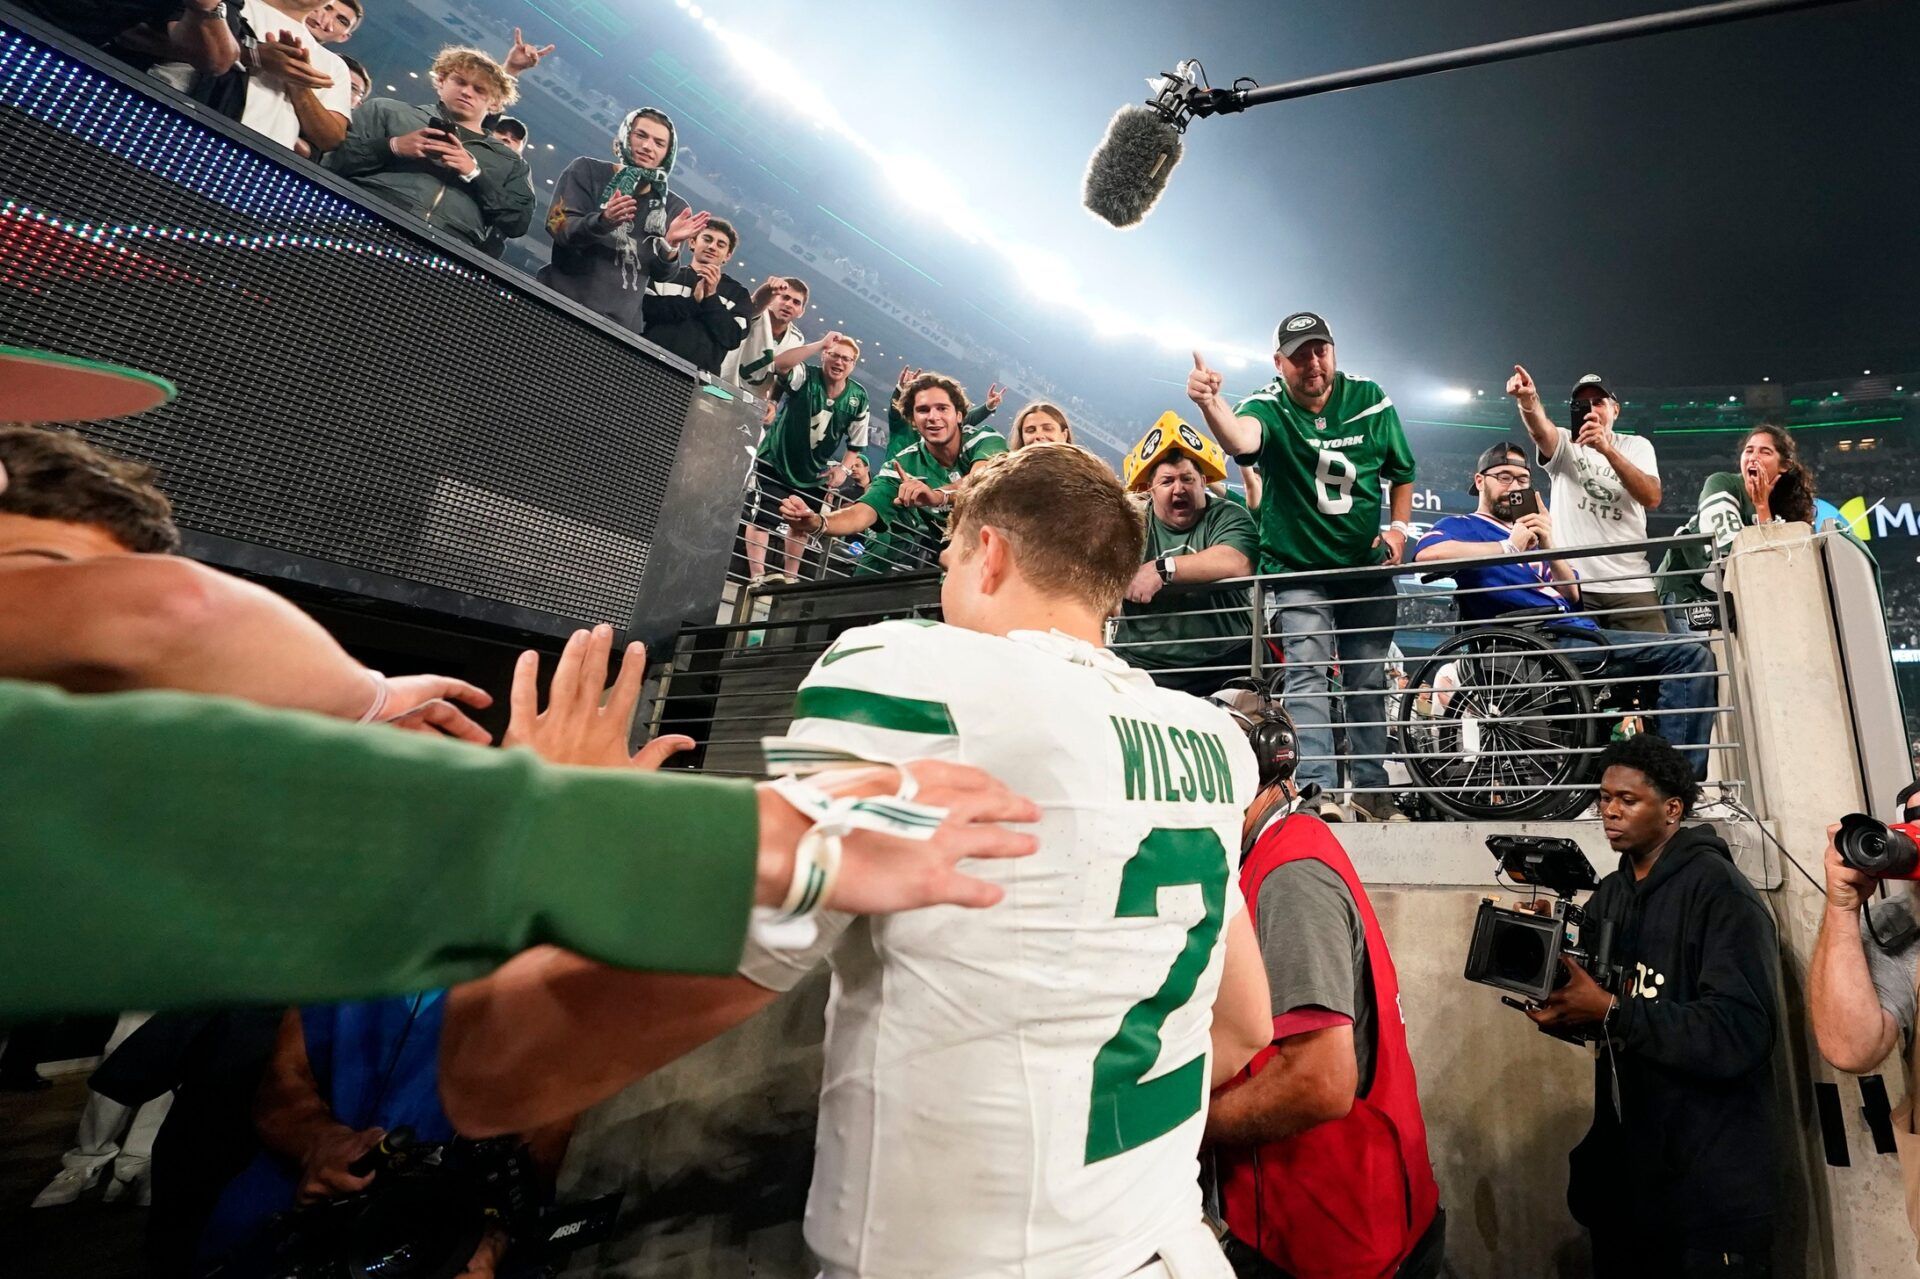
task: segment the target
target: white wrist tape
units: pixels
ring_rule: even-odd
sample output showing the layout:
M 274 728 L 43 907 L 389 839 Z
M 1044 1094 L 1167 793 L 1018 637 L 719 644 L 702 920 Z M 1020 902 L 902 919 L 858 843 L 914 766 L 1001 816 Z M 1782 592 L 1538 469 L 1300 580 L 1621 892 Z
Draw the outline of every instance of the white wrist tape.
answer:
M 917 787 L 908 769 L 898 768 L 902 782 L 895 795 L 863 798 L 833 797 L 796 776 L 781 777 L 771 785 L 779 795 L 814 823 L 796 848 L 794 874 L 777 913 L 782 920 L 806 919 L 819 911 L 837 881 L 842 855 L 842 839 L 853 831 L 866 830 L 912 840 L 929 840 L 947 816 L 947 810 L 915 802 L 913 796 Z
M 372 723 L 380 720 L 389 699 L 389 688 L 386 678 L 382 673 L 366 667 L 365 672 L 373 686 L 373 697 L 366 710 L 362 713 L 357 722 L 363 724 Z

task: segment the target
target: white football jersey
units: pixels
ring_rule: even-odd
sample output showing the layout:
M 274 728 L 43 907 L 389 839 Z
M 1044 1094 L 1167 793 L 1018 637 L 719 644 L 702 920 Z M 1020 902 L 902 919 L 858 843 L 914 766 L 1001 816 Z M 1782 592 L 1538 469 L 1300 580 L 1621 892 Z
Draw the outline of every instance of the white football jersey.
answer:
M 791 952 L 750 944 L 741 973 L 770 988 L 787 989 L 825 954 L 833 968 L 816 1157 L 804 1231 L 827 1276 L 1050 1276 L 1095 1279 L 1129 1274 L 1202 1220 L 1197 1158 L 1209 1085 L 1211 1012 L 1224 961 L 1224 923 L 1243 906 L 1235 883 L 1242 807 L 1255 795 L 1256 765 L 1236 722 L 1207 701 L 1162 689 L 1108 651 L 1055 632 L 991 636 L 938 624 L 890 622 L 845 632 L 801 684 L 789 738 L 768 743 L 769 765 L 783 772 L 847 760 L 949 759 L 982 768 L 1040 805 L 1039 851 L 1028 859 L 969 861 L 962 869 L 1006 887 L 1006 899 L 985 911 L 941 906 L 878 919 L 827 916 L 813 947 Z

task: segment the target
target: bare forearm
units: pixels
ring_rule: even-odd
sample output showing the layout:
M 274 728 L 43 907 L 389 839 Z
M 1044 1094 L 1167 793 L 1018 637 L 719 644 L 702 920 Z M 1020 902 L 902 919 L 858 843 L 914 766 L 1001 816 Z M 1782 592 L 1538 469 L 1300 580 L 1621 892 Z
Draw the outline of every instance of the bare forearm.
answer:
M 1521 405 L 1519 410 L 1522 421 L 1543 460 L 1551 459 L 1558 445 L 1558 431 L 1547 415 L 1542 404 L 1537 399 L 1531 406 Z
M 1604 455 L 1609 464 L 1613 466 L 1626 492 L 1635 502 L 1648 509 L 1658 509 L 1662 496 L 1662 486 L 1657 476 L 1649 475 L 1636 466 L 1617 450 L 1612 450 Z
M 833 536 L 847 536 L 865 531 L 876 523 L 878 517 L 873 508 L 861 502 L 855 502 L 823 518 L 822 531 Z
M 1347 1031 L 1346 1051 L 1349 1062 L 1344 1081 L 1337 1072 L 1329 1073 L 1315 1053 L 1289 1055 L 1285 1040 L 1281 1052 L 1245 1084 L 1214 1095 L 1207 1118 L 1206 1141 L 1211 1144 L 1256 1145 L 1281 1140 L 1324 1122 L 1340 1118 L 1350 1110 L 1355 1092 L 1357 1065 L 1352 1063 L 1350 1027 Z M 1320 1030 L 1315 1036 L 1332 1033 Z
M 751 1016 L 775 998 L 774 994 L 740 977 L 676 977 L 612 969 L 559 949 L 543 947 L 522 954 L 485 979 L 457 987 L 449 993 L 440 1056 L 440 1093 L 443 1106 L 460 1133 L 477 1137 L 524 1130 L 566 1120 Z
M 1240 456 L 1258 452 L 1261 443 L 1262 431 L 1259 421 L 1253 418 L 1236 416 L 1231 407 L 1223 397 L 1215 396 L 1200 407 L 1208 429 L 1229 455 Z
M 825 339 L 823 338 L 782 352 L 775 356 L 772 367 L 776 374 L 783 374 L 819 355 L 825 348 Z
M 273 1053 L 254 1100 L 254 1128 L 265 1147 L 294 1162 L 302 1161 L 322 1136 L 344 1128 L 321 1096 L 306 1052 L 302 1022 L 297 1008 L 284 1013 Z
M 125 691 L 160 688 L 238 697 L 271 706 L 312 711 L 343 718 L 359 718 L 375 694 L 366 670 L 305 613 L 266 589 L 175 557 L 114 556 L 7 571 L 0 595 L 0 676 L 52 683 L 74 692 Z
M 216 17 L 191 3 L 182 17 L 169 24 L 166 29 L 166 43 L 171 54 L 207 75 L 223 75 L 239 62 L 240 49 L 224 17 Z
M 1405 523 L 1410 521 L 1412 512 L 1412 503 L 1413 485 L 1410 481 L 1393 484 L 1390 489 L 1390 520 L 1396 523 Z
M 320 103 L 312 89 L 304 86 L 288 86 L 287 95 L 296 112 L 301 134 L 316 155 L 323 155 L 339 147 L 346 137 L 347 122 Z
M 1858 1073 L 1870 1070 L 1892 1052 L 1898 1033 L 1892 1018 L 1880 1006 L 1865 956 L 1857 911 L 1843 911 L 1830 908 L 1825 911 L 1809 968 L 1809 997 L 1815 1038 L 1823 1057 L 1836 1068 Z
M 1175 583 L 1209 582 L 1248 576 L 1252 573 L 1252 566 L 1247 556 L 1235 547 L 1223 544 L 1173 559 Z

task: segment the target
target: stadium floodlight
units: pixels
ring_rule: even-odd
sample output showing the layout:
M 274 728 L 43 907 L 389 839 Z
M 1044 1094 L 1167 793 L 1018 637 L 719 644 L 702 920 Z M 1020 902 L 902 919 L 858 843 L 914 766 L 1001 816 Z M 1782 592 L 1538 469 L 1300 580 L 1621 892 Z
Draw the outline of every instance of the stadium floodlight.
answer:
M 1442 387 L 1439 392 L 1437 398 L 1441 403 L 1452 406 L 1463 406 L 1469 404 L 1474 397 L 1468 389 L 1463 387 Z
M 1147 82 L 1153 95 L 1143 104 L 1120 107 L 1086 170 L 1082 198 L 1087 209 L 1118 229 L 1138 225 L 1157 202 L 1183 152 L 1182 136 L 1192 119 L 1240 112 L 1249 107 L 1592 45 L 1839 3 L 1853 0 L 1726 0 L 1716 3 L 1516 38 L 1266 86 L 1242 77 L 1229 90 L 1211 87 L 1198 60 L 1189 59 Z

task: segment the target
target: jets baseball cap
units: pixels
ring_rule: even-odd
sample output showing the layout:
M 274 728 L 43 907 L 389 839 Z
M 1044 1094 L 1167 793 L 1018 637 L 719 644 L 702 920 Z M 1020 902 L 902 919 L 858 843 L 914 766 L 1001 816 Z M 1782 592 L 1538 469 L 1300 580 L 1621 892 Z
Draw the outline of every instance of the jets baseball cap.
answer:
M 1604 396 L 1617 402 L 1619 398 L 1609 388 L 1602 376 L 1596 373 L 1591 373 L 1579 378 L 1570 394 L 1570 398 L 1576 398 L 1582 389 L 1591 387 L 1599 391 Z
M 1524 449 L 1511 442 L 1504 442 L 1488 447 L 1477 459 L 1474 476 L 1470 481 L 1467 493 L 1471 495 L 1478 495 L 1477 478 L 1496 466 L 1511 463 L 1526 469 L 1528 465 Z
M 1274 337 L 1275 349 L 1281 354 L 1290 358 L 1301 346 L 1310 341 L 1318 340 L 1330 343 L 1334 340 L 1324 319 L 1315 313 L 1298 312 L 1285 317 L 1276 328 Z

